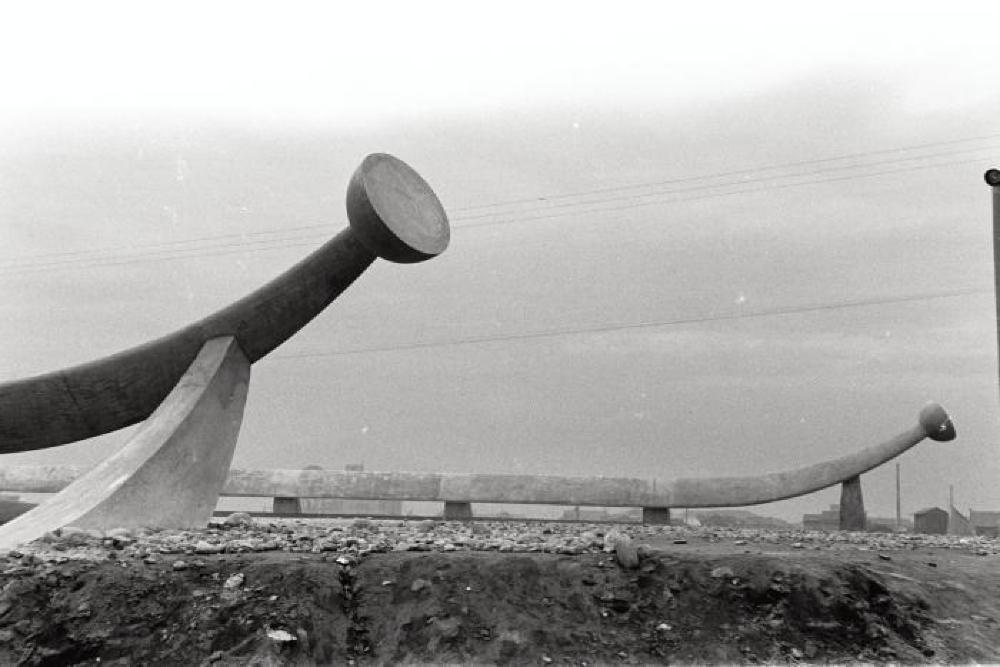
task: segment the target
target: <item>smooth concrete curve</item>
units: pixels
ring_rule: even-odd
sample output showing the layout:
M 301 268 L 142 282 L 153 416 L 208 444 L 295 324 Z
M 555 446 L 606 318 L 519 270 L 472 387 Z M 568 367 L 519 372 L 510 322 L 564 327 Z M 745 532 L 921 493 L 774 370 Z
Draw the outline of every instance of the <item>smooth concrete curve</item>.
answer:
M 306 324 L 342 293 L 379 255 L 392 261 L 415 262 L 435 256 L 446 249 L 450 236 L 446 212 L 428 184 L 405 163 L 389 155 L 377 154 L 367 156 L 355 173 L 348 188 L 347 209 L 350 226 L 292 268 L 249 295 L 203 319 L 159 339 L 89 363 L 0 385 L 0 454 L 52 447 L 116 430 L 144 420 L 169 393 L 208 339 L 233 335 L 251 363 L 265 356 Z
M 955 438 L 955 429 L 947 413 L 939 404 L 929 404 L 920 411 L 917 425 L 886 442 L 840 458 L 789 471 L 750 477 L 729 477 L 664 480 L 632 478 L 582 477 L 535 475 L 401 473 L 272 470 L 268 471 L 232 470 L 222 493 L 229 496 L 333 497 L 348 499 L 369 499 L 609 506 L 668 507 L 730 507 L 760 504 L 811 493 L 855 477 L 896 457 L 926 438 L 939 441 Z
M 578 477 L 535 475 L 407 473 L 403 472 L 357 472 L 318 470 L 231 470 L 220 495 L 228 496 L 358 499 L 607 506 L 669 507 L 733 507 L 766 503 L 806 494 L 849 480 L 896 457 L 926 438 L 939 441 L 955 438 L 955 429 L 945 410 L 940 405 L 930 404 L 921 411 L 916 426 L 883 443 L 843 457 L 789 471 L 758 476 L 654 480 L 638 478 Z M 55 467 L 23 467 L 0 470 L 0 490 L 19 492 L 37 492 L 53 490 L 77 473 L 76 469 Z
M 49 531 L 67 526 L 103 530 L 120 527 L 132 529 L 145 527 L 186 528 L 206 525 L 217 504 L 218 495 L 226 481 L 243 414 L 250 374 L 250 363 L 233 336 L 208 340 L 174 388 L 124 447 L 41 505 L 0 527 L 0 550 L 36 539 Z

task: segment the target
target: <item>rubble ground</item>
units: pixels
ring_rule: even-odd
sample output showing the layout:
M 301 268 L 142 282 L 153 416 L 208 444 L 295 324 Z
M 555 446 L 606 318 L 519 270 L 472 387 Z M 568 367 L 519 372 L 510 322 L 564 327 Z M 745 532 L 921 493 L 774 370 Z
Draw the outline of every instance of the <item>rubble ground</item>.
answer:
M 996 662 L 1000 655 L 1000 544 L 993 538 L 562 523 L 335 520 L 261 520 L 237 513 L 204 531 L 90 531 L 68 528 L 0 556 L 0 664 L 252 664 L 256 665 L 426 662 L 572 664 L 643 663 L 949 663 Z

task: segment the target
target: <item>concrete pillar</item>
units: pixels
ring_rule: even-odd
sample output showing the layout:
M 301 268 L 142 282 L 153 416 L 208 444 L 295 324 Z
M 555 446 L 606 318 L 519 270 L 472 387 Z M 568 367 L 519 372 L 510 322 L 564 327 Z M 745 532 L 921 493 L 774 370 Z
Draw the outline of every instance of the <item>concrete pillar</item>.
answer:
M 443 519 L 448 520 L 469 520 L 473 518 L 471 503 L 465 502 L 446 501 L 444 505 Z
M 666 507 L 642 507 L 642 523 L 653 525 L 669 525 L 671 519 L 670 508 Z
M 296 497 L 273 497 L 272 512 L 277 515 L 302 514 L 301 503 L 301 499 Z
M 862 531 L 866 529 L 866 520 L 860 476 L 855 476 L 845 480 L 842 484 L 839 525 L 840 530 L 853 531 Z

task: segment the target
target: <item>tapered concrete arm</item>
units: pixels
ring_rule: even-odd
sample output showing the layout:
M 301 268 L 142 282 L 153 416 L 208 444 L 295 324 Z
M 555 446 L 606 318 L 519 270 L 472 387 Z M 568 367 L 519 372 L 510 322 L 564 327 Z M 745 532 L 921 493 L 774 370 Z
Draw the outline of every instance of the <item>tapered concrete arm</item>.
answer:
M 767 503 L 813 492 L 839 483 L 863 473 L 894 458 L 926 438 L 939 441 L 955 438 L 955 428 L 946 412 L 940 405 L 930 404 L 920 411 L 918 425 L 883 443 L 837 459 L 785 472 L 751 477 L 729 477 L 668 480 L 635 478 L 571 477 L 544 475 L 402 473 L 277 470 L 232 470 L 223 491 L 223 495 L 252 496 L 330 497 L 350 499 L 369 499 L 609 506 L 676 507 L 730 507 Z
M 149 416 L 176 384 L 208 339 L 232 335 L 251 364 L 275 349 L 331 303 L 379 256 L 398 262 L 417 262 L 443 252 L 450 238 L 446 212 L 426 182 L 404 163 L 386 154 L 368 155 L 352 178 L 347 197 L 350 226 L 276 279 L 242 299 L 197 322 L 161 338 L 102 359 L 42 375 L 0 385 L 0 454 L 45 448 L 99 435 L 139 422 Z
M 883 443 L 843 457 L 789 471 L 752 477 L 735 477 L 688 479 L 678 479 L 674 485 L 673 507 L 711 507 L 742 506 L 766 503 L 803 495 L 823 489 L 864 473 L 896 457 L 927 438 L 938 441 L 954 440 L 956 431 L 948 415 L 940 405 L 930 404 L 920 412 L 918 425 Z
M 232 469 L 223 487 L 221 495 L 428 501 L 479 502 L 605 506 L 678 507 L 730 507 L 766 503 L 809 493 L 843 482 L 890 460 L 926 438 L 943 442 L 955 438 L 955 427 L 942 407 L 932 403 L 921 411 L 918 425 L 882 444 L 834 460 L 781 473 L 758 476 L 668 480 L 540 475 L 419 473 L 415 472 L 353 472 L 322 470 L 260 470 Z M 19 492 L 57 492 L 85 472 L 84 468 L 72 466 L 19 466 L 0 468 L 0 490 Z

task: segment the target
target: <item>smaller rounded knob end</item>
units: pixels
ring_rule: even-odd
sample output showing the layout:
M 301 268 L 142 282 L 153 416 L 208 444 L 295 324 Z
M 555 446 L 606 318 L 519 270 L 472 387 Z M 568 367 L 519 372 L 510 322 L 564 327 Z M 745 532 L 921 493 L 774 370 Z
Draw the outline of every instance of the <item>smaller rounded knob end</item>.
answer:
M 940 405 L 936 403 L 930 403 L 921 410 L 919 417 L 919 422 L 929 438 L 936 441 L 949 441 L 954 439 L 957 434 L 955 427 L 945 409 Z

